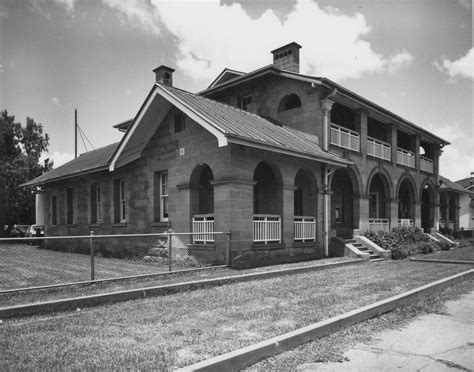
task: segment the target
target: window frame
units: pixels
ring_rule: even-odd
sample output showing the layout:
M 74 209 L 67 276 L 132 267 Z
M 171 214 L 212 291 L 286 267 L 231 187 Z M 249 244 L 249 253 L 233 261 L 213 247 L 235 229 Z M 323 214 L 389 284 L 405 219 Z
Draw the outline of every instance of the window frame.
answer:
M 93 224 L 101 224 L 102 222 L 102 212 L 101 191 L 100 184 L 98 183 L 93 183 L 92 185 L 91 183 L 90 204 L 91 209 L 90 214 L 90 223 Z M 95 196 L 95 198 L 92 197 Z
M 249 95 L 242 96 L 240 100 L 240 108 L 243 110 L 247 111 L 249 105 L 253 103 L 253 99 L 251 94 L 247 94 Z
M 67 187 L 66 190 L 66 225 L 74 225 L 75 219 L 75 215 L 74 211 L 75 207 L 75 195 L 74 188 L 72 187 Z
M 58 225 L 58 210 L 57 195 L 52 195 L 51 198 L 51 224 L 54 225 Z
M 169 194 L 168 187 L 168 171 L 164 171 L 159 173 L 159 192 L 160 214 L 160 221 L 164 222 L 168 222 L 169 220 L 168 205 Z M 164 190 L 163 188 L 164 185 Z

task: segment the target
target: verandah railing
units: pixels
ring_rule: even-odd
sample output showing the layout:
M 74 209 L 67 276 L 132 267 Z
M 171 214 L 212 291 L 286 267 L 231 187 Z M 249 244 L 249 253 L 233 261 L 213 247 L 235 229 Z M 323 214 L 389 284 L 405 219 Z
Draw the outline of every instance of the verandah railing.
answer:
M 297 241 L 302 242 L 315 241 L 316 235 L 316 220 L 314 217 L 306 216 L 294 216 L 294 240 Z
M 369 231 L 377 232 L 380 231 L 388 232 L 390 231 L 389 226 L 389 220 L 385 218 L 372 218 L 374 219 L 369 219 Z
M 194 215 L 192 220 L 193 244 L 212 244 L 215 242 L 214 235 L 214 214 L 203 214 L 201 215 Z
M 372 156 L 386 160 L 391 160 L 391 145 L 385 142 L 378 140 L 374 138 L 368 137 L 367 142 L 367 154 Z
M 414 168 L 415 166 L 415 154 L 412 152 L 404 149 L 398 148 L 397 149 L 397 163 L 406 166 Z
M 360 137 L 358 133 L 347 128 L 342 127 L 335 124 L 331 124 L 330 129 L 330 143 L 334 145 L 352 150 L 359 152 L 360 150 Z
M 279 215 L 271 215 L 257 214 L 253 216 L 253 242 L 258 243 L 281 243 L 281 219 Z
M 431 173 L 434 171 L 433 160 L 423 156 L 420 156 L 420 170 Z

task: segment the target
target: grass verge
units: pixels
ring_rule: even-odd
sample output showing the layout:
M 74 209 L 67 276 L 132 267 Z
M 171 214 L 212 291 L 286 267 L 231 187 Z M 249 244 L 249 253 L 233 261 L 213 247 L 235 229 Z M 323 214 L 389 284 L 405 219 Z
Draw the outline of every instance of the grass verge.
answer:
M 219 355 L 372 303 L 471 268 L 469 266 L 417 263 L 404 260 L 346 267 L 250 282 L 232 284 L 164 297 L 132 301 L 69 313 L 64 313 L 5 321 L 0 327 L 0 346 L 3 351 L 0 369 L 116 369 L 165 370 L 188 365 L 213 356 Z

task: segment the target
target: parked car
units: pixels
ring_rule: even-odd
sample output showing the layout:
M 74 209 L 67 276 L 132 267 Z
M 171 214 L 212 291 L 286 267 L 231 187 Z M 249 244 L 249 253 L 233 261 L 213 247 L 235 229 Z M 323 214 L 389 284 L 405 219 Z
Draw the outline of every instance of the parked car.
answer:
M 40 225 L 31 225 L 28 229 L 25 236 L 28 237 L 44 237 L 44 226 Z M 34 240 L 27 241 L 29 245 L 36 245 L 40 244 L 39 242 Z

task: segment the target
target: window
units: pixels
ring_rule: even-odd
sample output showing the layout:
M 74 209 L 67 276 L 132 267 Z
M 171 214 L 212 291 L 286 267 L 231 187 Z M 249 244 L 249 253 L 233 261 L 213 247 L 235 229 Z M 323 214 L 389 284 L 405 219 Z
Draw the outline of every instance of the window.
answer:
M 299 97 L 295 94 L 291 94 L 282 98 L 282 99 L 279 104 L 278 108 L 278 112 L 289 110 L 299 107 L 301 107 L 301 101 Z
M 303 191 L 301 188 L 297 188 L 294 192 L 294 215 L 297 216 L 302 216 L 303 214 Z
M 125 223 L 126 219 L 126 211 L 125 188 L 124 179 L 114 180 L 114 223 Z
M 168 174 L 165 170 L 164 172 L 155 172 L 154 175 L 154 222 L 164 222 L 168 221 L 169 217 L 168 212 Z
M 174 115 L 174 132 L 177 133 L 183 131 L 185 128 L 185 115 L 181 113 Z
M 51 221 L 52 225 L 56 225 L 58 224 L 57 217 L 57 196 L 52 196 L 51 201 Z
M 91 186 L 90 199 L 90 206 L 91 210 L 90 221 L 93 224 L 97 224 L 101 223 L 101 204 L 100 185 L 98 184 L 92 184 Z
M 69 187 L 68 187 L 66 191 L 66 224 L 70 225 L 74 223 L 74 192 L 73 188 Z
M 252 103 L 252 97 L 253 96 L 249 95 L 241 98 L 241 109 L 246 110 L 248 109 L 248 105 Z

